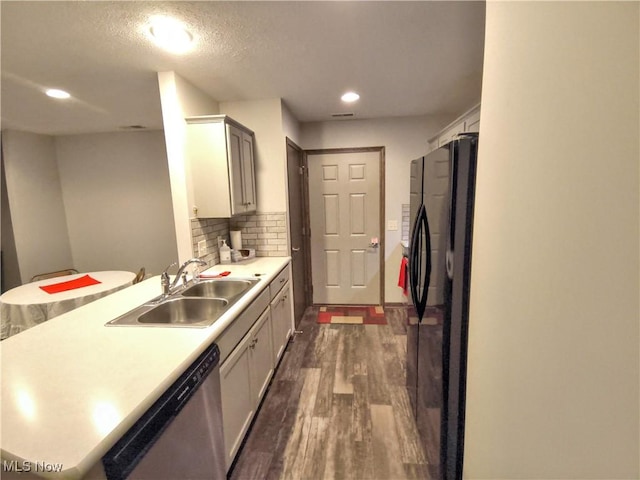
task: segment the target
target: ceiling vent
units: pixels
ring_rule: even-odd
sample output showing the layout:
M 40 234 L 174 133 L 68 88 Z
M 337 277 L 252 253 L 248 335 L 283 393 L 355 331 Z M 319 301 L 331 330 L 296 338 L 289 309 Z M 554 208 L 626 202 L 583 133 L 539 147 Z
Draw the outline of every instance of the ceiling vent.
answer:
M 354 113 L 334 113 L 330 115 L 334 118 L 342 118 L 353 117 L 354 115 Z

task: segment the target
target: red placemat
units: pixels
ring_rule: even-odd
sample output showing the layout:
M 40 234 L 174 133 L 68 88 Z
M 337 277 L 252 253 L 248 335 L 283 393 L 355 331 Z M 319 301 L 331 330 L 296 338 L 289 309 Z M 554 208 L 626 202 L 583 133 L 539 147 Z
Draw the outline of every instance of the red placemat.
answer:
M 76 279 L 43 286 L 40 286 L 41 289 L 50 294 L 58 293 L 70 290 L 84 287 L 94 285 L 102 283 L 95 279 L 88 274 L 83 276 Z

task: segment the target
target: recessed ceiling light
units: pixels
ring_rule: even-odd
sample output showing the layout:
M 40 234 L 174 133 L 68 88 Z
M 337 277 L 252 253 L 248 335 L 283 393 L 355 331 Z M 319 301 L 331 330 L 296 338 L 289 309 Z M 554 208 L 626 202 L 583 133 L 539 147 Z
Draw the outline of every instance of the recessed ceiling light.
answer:
M 343 94 L 341 98 L 343 102 L 351 103 L 357 101 L 360 97 L 357 93 L 353 92 L 348 92 L 344 94 Z
M 47 89 L 45 92 L 48 96 L 53 98 L 60 99 L 66 99 L 70 98 L 71 95 L 67 92 L 63 90 L 57 89 Z
M 148 27 L 148 34 L 155 43 L 162 48 L 170 52 L 180 54 L 189 51 L 193 46 L 193 36 L 180 21 L 170 17 L 161 16 L 151 17 Z

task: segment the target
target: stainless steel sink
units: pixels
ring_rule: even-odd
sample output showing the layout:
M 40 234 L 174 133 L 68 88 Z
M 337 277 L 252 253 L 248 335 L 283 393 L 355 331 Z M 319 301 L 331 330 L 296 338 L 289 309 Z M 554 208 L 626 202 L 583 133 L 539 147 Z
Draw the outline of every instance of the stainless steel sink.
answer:
M 192 285 L 167 297 L 159 297 L 130 311 L 106 324 L 108 326 L 146 326 L 169 327 L 204 327 L 212 325 L 218 319 L 246 292 L 260 280 L 256 279 L 217 279 L 202 281 Z
M 172 298 L 160 304 L 148 311 L 137 317 L 138 322 L 144 324 L 163 324 L 200 326 L 205 325 L 209 325 L 216 321 L 228 307 L 229 303 L 226 299 L 212 298 Z
M 181 294 L 184 297 L 224 298 L 230 300 L 239 296 L 250 289 L 259 280 L 229 280 L 222 279 L 218 280 L 213 280 L 201 281 L 185 289 Z
M 157 303 L 151 302 L 143 305 L 107 323 L 106 326 L 154 326 L 177 327 L 205 327 L 213 324 L 229 308 L 230 304 L 229 300 L 218 298 L 198 298 L 172 297 Z

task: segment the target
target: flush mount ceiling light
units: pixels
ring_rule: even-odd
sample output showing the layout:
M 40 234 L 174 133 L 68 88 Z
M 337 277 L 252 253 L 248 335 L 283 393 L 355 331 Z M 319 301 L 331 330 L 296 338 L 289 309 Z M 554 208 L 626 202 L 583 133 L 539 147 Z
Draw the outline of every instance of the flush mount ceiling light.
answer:
M 180 54 L 185 53 L 193 47 L 193 36 L 185 27 L 181 22 L 173 18 L 164 16 L 157 16 L 151 18 L 147 28 L 148 36 L 160 47 L 172 53 Z
M 351 103 L 357 101 L 360 97 L 357 93 L 353 92 L 348 92 L 344 94 L 343 94 L 341 98 L 342 101 L 347 103 Z
M 53 98 L 60 99 L 66 99 L 70 98 L 71 95 L 67 92 L 63 90 L 57 89 L 47 89 L 45 92 L 46 95 Z

